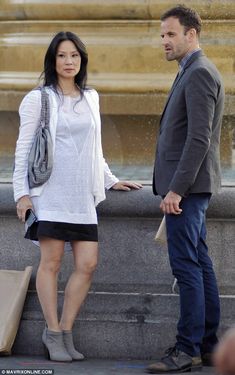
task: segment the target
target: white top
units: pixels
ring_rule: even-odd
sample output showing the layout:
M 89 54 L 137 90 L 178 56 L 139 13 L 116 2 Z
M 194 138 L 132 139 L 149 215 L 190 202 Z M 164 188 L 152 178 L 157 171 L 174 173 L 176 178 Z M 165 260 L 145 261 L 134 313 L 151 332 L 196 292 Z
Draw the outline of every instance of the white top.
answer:
M 59 108 L 55 142 L 55 149 L 52 173 L 48 182 L 40 196 L 33 196 L 32 200 L 35 212 L 38 220 L 54 221 L 71 223 L 88 224 L 97 224 L 97 218 L 93 194 L 92 193 L 92 180 L 91 176 L 92 166 L 92 153 L 94 145 L 95 125 L 86 100 L 84 97 L 79 102 L 79 98 L 72 98 L 66 95 L 62 100 L 58 99 Z
M 20 123 L 19 136 L 17 142 L 15 156 L 15 168 L 13 178 L 14 199 L 17 201 L 24 195 L 29 195 L 31 198 L 40 196 L 50 182 L 50 179 L 41 186 L 30 189 L 28 185 L 28 156 L 34 137 L 37 128 L 40 124 L 41 100 L 41 91 L 36 89 L 29 92 L 22 101 L 19 109 L 20 119 Z M 92 169 L 91 173 L 92 185 L 92 192 L 95 202 L 95 206 L 100 202 L 105 199 L 105 188 L 110 189 L 118 180 L 111 172 L 103 157 L 101 138 L 101 126 L 99 106 L 99 98 L 97 93 L 94 89 L 84 90 L 84 98 L 88 106 L 92 120 L 95 126 L 94 135 L 94 142 L 92 152 Z M 50 113 L 50 128 L 53 144 L 53 155 L 55 154 L 57 129 L 58 121 L 58 116 L 61 109 L 58 100 L 58 96 L 51 87 L 46 87 L 46 90 L 49 95 Z M 70 193 L 68 189 L 65 196 Z M 64 120 L 67 117 L 63 116 Z

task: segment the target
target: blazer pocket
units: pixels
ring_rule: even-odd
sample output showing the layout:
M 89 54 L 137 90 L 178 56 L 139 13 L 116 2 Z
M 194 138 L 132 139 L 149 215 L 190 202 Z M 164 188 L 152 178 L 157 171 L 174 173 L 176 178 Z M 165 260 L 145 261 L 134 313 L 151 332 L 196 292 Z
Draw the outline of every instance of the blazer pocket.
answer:
M 165 155 L 165 160 L 169 161 L 173 160 L 171 161 L 175 160 L 178 161 L 176 160 L 180 160 L 181 156 L 182 153 L 179 151 L 168 151 L 170 152 L 166 152 Z

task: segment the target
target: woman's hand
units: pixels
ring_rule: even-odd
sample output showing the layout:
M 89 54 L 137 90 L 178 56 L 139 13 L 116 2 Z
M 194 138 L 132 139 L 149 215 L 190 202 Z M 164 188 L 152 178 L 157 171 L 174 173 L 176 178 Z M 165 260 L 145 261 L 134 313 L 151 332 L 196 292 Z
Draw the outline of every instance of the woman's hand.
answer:
M 17 206 L 16 204 L 18 218 L 23 222 L 25 222 L 25 216 L 26 212 L 28 209 L 32 209 L 33 207 L 30 197 L 28 195 L 24 195 L 26 196 L 21 197 L 17 203 Z
M 142 185 L 136 182 L 122 181 L 120 181 L 118 182 L 112 186 L 112 189 L 117 190 L 130 191 L 132 189 L 138 190 L 138 189 L 142 188 Z

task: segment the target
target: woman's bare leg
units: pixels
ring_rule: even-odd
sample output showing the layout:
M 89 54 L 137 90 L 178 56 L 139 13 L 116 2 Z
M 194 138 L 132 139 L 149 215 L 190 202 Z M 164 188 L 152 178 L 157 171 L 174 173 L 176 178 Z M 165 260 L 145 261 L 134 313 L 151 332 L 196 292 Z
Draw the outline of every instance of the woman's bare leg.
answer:
M 93 273 L 96 267 L 98 258 L 98 243 L 90 241 L 74 241 L 72 244 L 73 250 L 75 267 L 74 271 L 70 277 L 66 286 L 65 292 L 65 296 L 62 314 L 61 318 L 60 325 L 61 330 L 70 331 L 72 328 L 75 319 L 79 311 L 81 306 L 87 295 L 91 284 Z
M 38 296 L 43 312 L 49 330 L 54 331 L 61 331 L 58 321 L 57 308 L 57 278 L 61 263 L 62 258 L 64 253 L 64 241 L 54 239 L 50 238 L 42 238 L 38 241 L 40 242 L 41 258 L 38 270 L 37 272 L 36 285 Z

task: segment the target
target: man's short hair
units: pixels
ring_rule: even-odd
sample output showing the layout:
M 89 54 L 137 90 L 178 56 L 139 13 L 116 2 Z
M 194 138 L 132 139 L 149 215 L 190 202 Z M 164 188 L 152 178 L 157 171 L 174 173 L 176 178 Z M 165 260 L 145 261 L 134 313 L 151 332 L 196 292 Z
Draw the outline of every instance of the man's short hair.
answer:
M 197 34 L 200 35 L 201 28 L 202 22 L 200 17 L 198 13 L 192 9 L 187 7 L 183 5 L 179 5 L 173 8 L 172 8 L 164 13 L 161 17 L 161 21 L 165 21 L 166 19 L 170 17 L 174 17 L 178 19 L 180 24 L 184 26 L 185 32 L 193 28 L 195 29 Z

